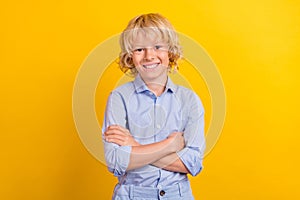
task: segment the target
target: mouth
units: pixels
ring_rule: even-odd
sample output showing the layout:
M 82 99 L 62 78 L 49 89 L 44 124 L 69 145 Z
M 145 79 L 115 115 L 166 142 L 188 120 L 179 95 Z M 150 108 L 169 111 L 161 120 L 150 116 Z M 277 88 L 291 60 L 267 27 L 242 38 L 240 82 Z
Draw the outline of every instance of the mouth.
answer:
M 153 69 L 160 65 L 160 63 L 153 63 L 151 64 L 147 64 L 141 65 L 146 69 Z

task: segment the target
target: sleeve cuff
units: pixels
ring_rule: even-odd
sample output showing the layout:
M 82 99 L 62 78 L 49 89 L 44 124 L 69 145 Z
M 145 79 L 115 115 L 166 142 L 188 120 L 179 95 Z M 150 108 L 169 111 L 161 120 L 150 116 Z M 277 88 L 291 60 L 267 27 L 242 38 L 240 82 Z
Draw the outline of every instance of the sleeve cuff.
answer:
M 114 169 L 114 175 L 116 176 L 120 176 L 124 175 L 129 164 L 130 159 L 130 155 L 132 147 L 130 146 L 118 146 L 120 147 L 116 147 L 115 152 L 116 150 L 116 161 Z
M 195 175 L 199 174 L 202 169 L 202 158 L 200 152 L 194 149 L 185 148 L 178 152 L 177 153 L 178 156 L 187 168 L 192 176 L 197 176 Z

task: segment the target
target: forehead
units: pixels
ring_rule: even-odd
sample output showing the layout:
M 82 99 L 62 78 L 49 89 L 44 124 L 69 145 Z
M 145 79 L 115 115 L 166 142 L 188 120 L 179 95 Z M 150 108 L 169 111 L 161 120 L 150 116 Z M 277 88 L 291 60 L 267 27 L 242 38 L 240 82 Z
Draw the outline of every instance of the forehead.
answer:
M 166 43 L 167 41 L 167 39 L 163 31 L 163 30 L 156 28 L 141 28 L 133 31 L 131 36 L 132 38 L 131 40 L 132 46 L 147 46 L 159 43 Z

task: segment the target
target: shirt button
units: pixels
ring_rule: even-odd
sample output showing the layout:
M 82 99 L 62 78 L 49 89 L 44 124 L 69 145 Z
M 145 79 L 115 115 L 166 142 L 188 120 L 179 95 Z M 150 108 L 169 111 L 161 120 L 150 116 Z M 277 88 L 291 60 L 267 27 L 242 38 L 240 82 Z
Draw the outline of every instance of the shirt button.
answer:
M 162 127 L 158 124 L 156 127 L 159 129 Z
M 165 195 L 165 191 L 163 190 L 161 190 L 159 194 L 161 195 L 159 196 L 164 196 Z

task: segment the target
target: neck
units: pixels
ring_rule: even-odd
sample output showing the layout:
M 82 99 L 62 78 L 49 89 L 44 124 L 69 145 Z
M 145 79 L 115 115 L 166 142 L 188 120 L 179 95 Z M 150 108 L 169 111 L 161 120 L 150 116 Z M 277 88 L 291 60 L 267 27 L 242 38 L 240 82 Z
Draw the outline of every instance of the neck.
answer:
M 146 84 L 149 89 L 157 96 L 159 96 L 163 93 L 165 89 L 165 85 L 162 85 L 154 83 L 149 83 L 151 84 Z
M 145 81 L 145 83 L 150 90 L 157 96 L 160 96 L 164 91 L 166 87 L 167 81 L 167 75 L 166 77 L 160 80 L 150 81 Z

